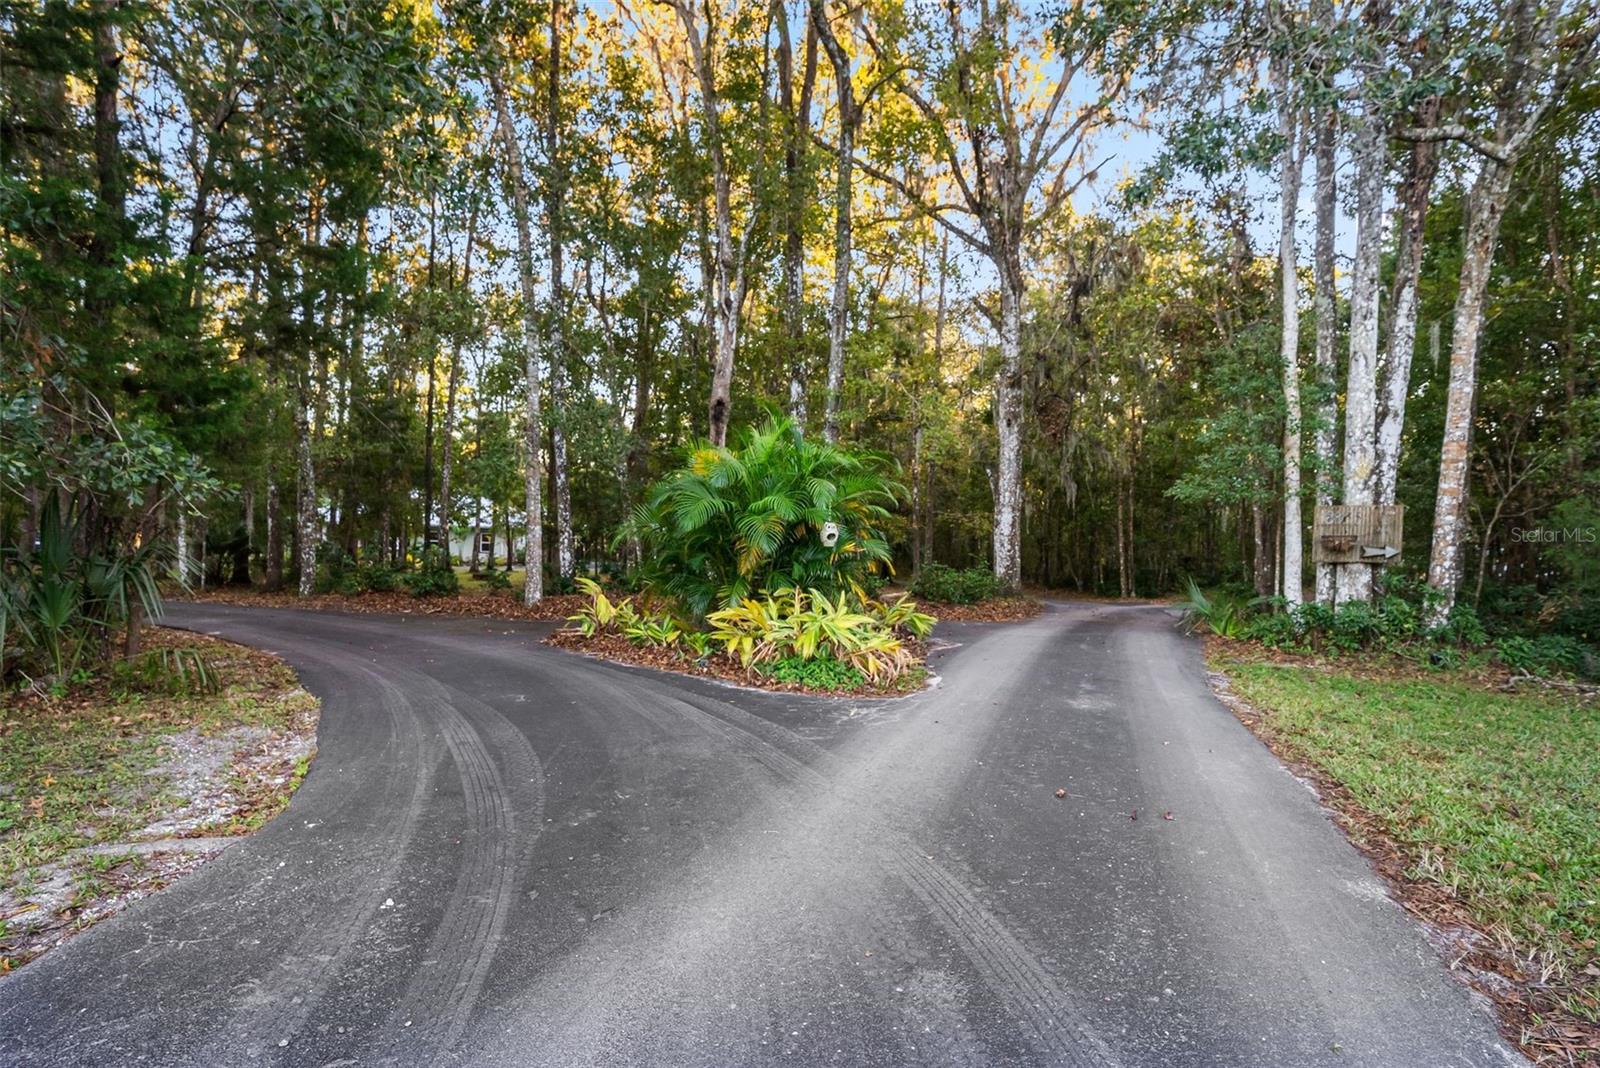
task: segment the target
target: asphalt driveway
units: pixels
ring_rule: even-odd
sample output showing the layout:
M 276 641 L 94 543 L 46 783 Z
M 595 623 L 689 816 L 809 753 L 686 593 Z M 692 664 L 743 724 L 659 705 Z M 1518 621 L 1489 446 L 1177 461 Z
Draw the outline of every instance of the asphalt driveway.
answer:
M 425 616 L 364 616 L 184 604 L 170 621 L 284 654 L 324 703 L 317 761 L 286 813 L 206 866 L 0 982 L 0 1064 L 33 1066 L 698 1065 L 1477 1066 L 1523 1064 L 1311 796 L 1210 694 L 1197 649 L 1159 608 L 1071 604 L 1023 625 L 942 627 L 937 688 L 897 701 L 824 700 L 775 695 L 600 663 L 538 644 L 548 626 Z

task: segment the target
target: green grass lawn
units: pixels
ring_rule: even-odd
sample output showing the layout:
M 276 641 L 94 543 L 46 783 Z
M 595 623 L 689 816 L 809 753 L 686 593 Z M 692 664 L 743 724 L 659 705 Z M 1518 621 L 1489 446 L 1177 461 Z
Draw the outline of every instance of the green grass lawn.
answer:
M 463 564 L 455 567 L 462 592 L 475 594 L 492 591 L 493 587 L 484 581 L 481 573 L 475 576 Z M 526 571 L 519 567 L 510 574 L 510 589 L 519 599 L 526 581 Z M 503 574 L 503 564 L 495 570 Z
M 1411 876 L 1451 886 L 1479 922 L 1507 932 L 1521 948 L 1542 950 L 1578 973 L 1593 963 L 1600 934 L 1600 704 L 1554 693 L 1510 695 L 1464 682 L 1423 678 L 1369 679 L 1318 666 L 1259 663 L 1222 663 L 1237 693 L 1265 714 L 1259 728 L 1346 787 L 1415 858 Z

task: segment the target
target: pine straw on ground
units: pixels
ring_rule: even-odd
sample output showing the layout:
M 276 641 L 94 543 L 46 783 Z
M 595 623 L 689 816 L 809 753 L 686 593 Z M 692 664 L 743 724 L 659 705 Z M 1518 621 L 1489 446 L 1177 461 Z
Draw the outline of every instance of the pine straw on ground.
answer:
M 233 838 L 260 827 L 284 808 L 314 755 L 318 706 L 285 663 L 272 655 L 214 638 L 161 628 L 146 630 L 145 655 L 158 662 L 163 650 L 196 651 L 219 685 L 215 693 L 181 693 L 136 675 L 106 672 L 59 695 L 12 691 L 0 707 L 0 973 L 21 965 L 205 862 Z
M 923 661 L 927 650 L 923 643 L 912 641 L 904 643 L 916 658 L 916 664 L 888 685 L 876 685 L 869 681 L 856 688 L 821 690 L 779 681 L 754 670 L 744 668 L 736 657 L 719 651 L 698 658 L 688 649 L 636 645 L 623 636 L 616 634 L 585 635 L 574 629 L 561 629 L 544 639 L 548 644 L 592 657 L 682 674 L 710 678 L 767 691 L 838 697 L 895 697 L 923 689 L 927 676 Z
M 1348 788 L 1316 763 L 1309 752 L 1272 726 L 1272 713 L 1252 705 L 1234 692 L 1226 675 L 1213 669 L 1207 673 L 1217 697 L 1294 773 L 1312 785 L 1336 823 L 1386 882 L 1394 899 L 1422 922 L 1427 935 L 1455 975 L 1493 1003 L 1502 1034 L 1539 1065 L 1600 1066 L 1600 958 L 1582 962 L 1575 968 L 1556 966 L 1549 958 L 1522 945 L 1502 926 L 1484 922 L 1448 884 L 1425 877 L 1431 861 L 1417 845 L 1399 841 L 1384 818 L 1365 807 Z M 1335 662 L 1260 649 L 1254 645 L 1207 637 L 1207 661 L 1223 665 L 1230 659 L 1298 666 L 1318 670 L 1335 670 Z M 1361 663 L 1336 662 L 1337 671 L 1377 682 L 1429 677 L 1424 670 L 1398 658 Z M 1484 668 L 1472 673 L 1454 672 L 1451 677 L 1495 690 L 1516 690 L 1526 677 L 1510 676 L 1502 669 Z
M 269 592 L 243 587 L 219 587 L 172 599 L 251 606 L 360 613 L 445 615 L 535 621 L 565 620 L 590 602 L 581 594 L 547 595 L 535 606 L 526 606 L 510 591 L 466 591 L 453 595 L 416 597 L 404 592 L 354 594 L 317 594 L 301 597 L 290 591 Z

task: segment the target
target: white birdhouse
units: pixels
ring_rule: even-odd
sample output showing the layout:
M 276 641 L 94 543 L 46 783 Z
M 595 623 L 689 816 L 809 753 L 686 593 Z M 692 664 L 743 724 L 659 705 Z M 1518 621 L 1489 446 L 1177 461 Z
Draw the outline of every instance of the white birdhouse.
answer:
M 837 544 L 840 532 L 837 524 L 833 522 L 825 522 L 822 526 L 820 534 L 820 540 L 825 547 L 833 547 Z

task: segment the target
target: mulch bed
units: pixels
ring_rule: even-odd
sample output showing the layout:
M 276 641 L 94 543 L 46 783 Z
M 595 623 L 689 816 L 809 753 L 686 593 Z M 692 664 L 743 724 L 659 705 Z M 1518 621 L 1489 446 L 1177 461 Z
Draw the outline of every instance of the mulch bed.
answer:
M 1394 899 L 1418 919 L 1454 974 L 1494 1004 L 1502 1035 L 1540 1065 L 1600 1065 L 1600 1025 L 1573 1012 L 1568 1005 L 1581 1005 L 1590 1013 L 1600 1012 L 1600 965 L 1591 963 L 1580 973 L 1553 980 L 1541 973 L 1538 961 L 1520 954 L 1503 934 L 1475 921 L 1466 905 L 1446 886 L 1409 877 L 1420 856 L 1390 835 L 1379 818 L 1364 808 L 1343 785 L 1329 776 L 1270 728 L 1270 716 L 1233 693 L 1224 674 L 1207 672 L 1217 696 L 1293 773 L 1312 784 L 1334 821 L 1386 882 Z M 1256 647 L 1208 637 L 1208 651 L 1224 651 L 1231 656 Z M 1372 672 L 1374 678 L 1410 677 L 1400 667 L 1387 665 Z M 1251 659 L 1310 664 L 1313 660 L 1281 654 Z
M 682 674 L 711 678 L 768 691 L 839 697 L 895 697 L 923 689 L 926 672 L 913 667 L 888 687 L 877 686 L 869 682 L 852 689 L 819 690 L 777 680 L 743 667 L 737 658 L 719 651 L 698 659 L 689 650 L 635 645 L 622 635 L 605 633 L 587 636 L 574 629 L 561 629 L 545 638 L 547 644 L 592 657 Z M 905 645 L 921 663 L 927 651 L 923 643 L 908 641 Z
M 588 598 L 580 594 L 547 595 L 535 606 L 526 606 L 509 591 L 466 592 L 450 596 L 416 597 L 404 592 L 355 594 L 314 594 L 304 598 L 286 590 L 272 593 L 240 587 L 221 587 L 170 598 L 176 600 L 309 610 L 365 613 L 470 616 L 533 621 L 564 620 L 588 604 Z
M 958 604 L 918 600 L 918 609 L 932 615 L 942 622 L 978 622 L 993 623 L 1016 622 L 1032 618 L 1040 613 L 1043 607 L 1039 601 L 1027 596 L 992 598 L 973 604 Z

